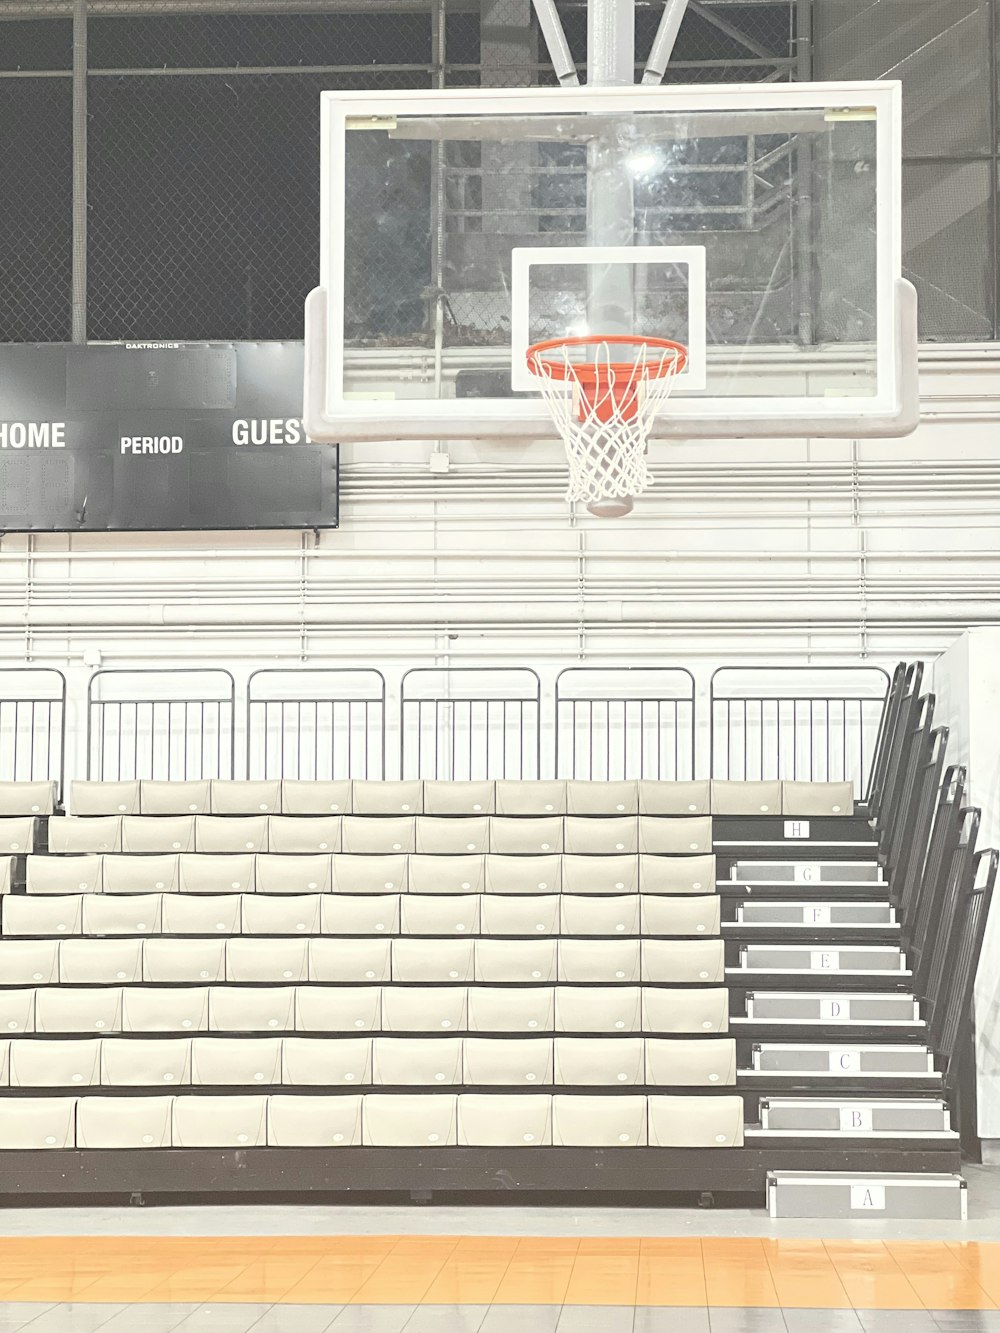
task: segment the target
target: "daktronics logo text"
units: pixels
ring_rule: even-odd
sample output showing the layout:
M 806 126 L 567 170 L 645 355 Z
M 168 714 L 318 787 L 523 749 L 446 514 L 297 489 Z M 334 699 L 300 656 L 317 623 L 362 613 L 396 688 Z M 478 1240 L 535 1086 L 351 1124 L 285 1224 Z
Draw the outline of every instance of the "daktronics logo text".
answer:
M 181 344 L 176 342 L 126 342 L 124 346 L 128 350 L 180 350 Z
M 66 422 L 0 422 L 0 448 L 20 449 L 25 448 L 51 448 L 62 449 L 66 447 Z

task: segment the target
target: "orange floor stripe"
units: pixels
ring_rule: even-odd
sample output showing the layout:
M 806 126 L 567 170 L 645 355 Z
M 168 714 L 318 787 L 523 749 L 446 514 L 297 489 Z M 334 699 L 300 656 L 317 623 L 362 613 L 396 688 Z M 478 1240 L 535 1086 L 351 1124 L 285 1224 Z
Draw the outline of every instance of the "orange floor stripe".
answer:
M 579 1304 L 909 1310 L 1000 1309 L 1000 1243 L 784 1240 L 749 1237 L 554 1237 L 382 1236 L 228 1237 L 23 1237 L 0 1239 L 0 1300 L 100 1303 L 213 1302 L 416 1304 Z

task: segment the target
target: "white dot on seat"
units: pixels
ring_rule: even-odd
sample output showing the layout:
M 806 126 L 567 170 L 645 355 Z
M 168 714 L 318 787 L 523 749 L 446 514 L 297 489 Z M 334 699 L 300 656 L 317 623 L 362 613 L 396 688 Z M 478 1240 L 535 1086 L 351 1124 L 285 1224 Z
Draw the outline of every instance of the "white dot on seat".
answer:
M 19 844 L 16 842 L 12 842 L 10 845 L 10 849 L 15 851 L 19 849 Z
M 702 971 L 698 973 L 700 979 L 707 979 L 709 975 L 708 971 Z
M 167 1072 L 163 1074 L 163 1081 L 169 1082 L 174 1081 L 175 1075 L 171 1072 Z
M 180 1025 L 184 1028 L 192 1028 L 192 1020 L 188 1019 L 183 1019 Z
M 694 851 L 698 850 L 698 843 L 693 841 L 690 845 L 690 849 Z
M 450 970 L 448 974 L 450 979 L 457 979 L 459 975 L 458 970 Z
M 147 923 L 141 921 L 136 923 L 136 929 L 139 930 L 143 930 L 143 931 L 147 929 Z
M 442 1028 L 450 1028 L 452 1025 L 452 1020 L 442 1020 L 441 1025 Z
M 540 970 L 533 970 L 531 974 L 533 979 L 538 979 L 542 976 Z
M 467 929 L 464 923 L 457 923 L 455 928 L 457 932 L 463 932 Z
M 617 1076 L 618 1081 L 627 1081 L 628 1076 L 625 1072 L 620 1072 Z
M 438 1134 L 429 1134 L 428 1137 L 428 1141 L 433 1143 L 439 1141 L 440 1137 Z
M 333 803 L 329 806 L 331 810 L 337 810 L 339 809 L 339 805 L 337 803 Z
M 760 808 L 762 812 L 766 812 L 769 810 L 769 806 L 765 804 L 760 806 Z
M 536 1073 L 530 1072 L 525 1075 L 526 1081 L 535 1081 L 537 1077 Z
M 253 841 L 247 841 L 245 844 L 245 850 L 253 850 L 254 846 Z
M 840 813 L 841 809 L 841 805 L 835 805 L 832 807 L 833 813 Z
M 232 881 L 231 884 L 232 889 L 237 890 L 241 887 L 239 881 Z
M 626 1026 L 623 1020 L 617 1020 L 614 1025 L 616 1029 L 622 1029 Z
M 722 1134 L 715 1135 L 715 1141 L 718 1143 L 726 1143 L 726 1136 Z
M 306 928 L 306 922 L 297 922 L 295 928 L 299 931 L 304 931 Z
M 615 974 L 616 979 L 624 979 L 626 973 L 622 970 L 617 970 Z
M 375 927 L 377 931 L 385 931 L 385 923 L 381 922 L 377 922 Z
M 192 803 L 188 805 L 189 811 L 196 812 L 198 808 L 197 803 Z
M 343 1141 L 344 1137 L 343 1133 L 338 1133 L 333 1136 L 334 1141 L 339 1143 Z
M 263 1072 L 255 1072 L 253 1076 L 254 1080 L 259 1082 L 264 1080 L 264 1076 Z
M 43 973 L 39 971 L 33 972 L 33 979 L 37 981 L 42 981 Z M 123 976 L 125 974 L 119 974 L 119 976 Z
M 60 923 L 57 927 L 57 932 L 64 932 L 67 930 L 67 926 L 63 923 Z
M 403 811 L 410 811 L 410 804 L 402 804 L 400 808 Z
M 282 971 L 282 976 L 284 979 L 288 979 L 292 978 L 293 974 L 291 970 L 287 969 Z
M 394 889 L 394 882 L 384 882 L 384 888 L 389 889 Z
M 534 928 L 539 932 L 543 932 L 547 929 L 545 923 L 536 923 L 536 927 Z
M 78 886 L 80 890 L 85 891 L 87 890 L 88 886 L 86 882 L 81 882 Z
M 366 1025 L 365 1021 L 361 1020 L 356 1020 L 354 1026 L 359 1029 L 363 1029 Z
M 7 1022 L 7 1026 L 8 1030 L 18 1030 L 19 1025 L 16 1021 L 12 1020 Z
M 544 890 L 548 888 L 547 882 L 540 882 L 537 887 L 541 890 Z
M 78 1083 L 82 1081 L 82 1075 L 78 1073 L 71 1074 L 71 1082 Z
M 397 851 L 401 850 L 401 843 L 393 843 L 393 850 Z
M 616 890 L 623 890 L 625 886 L 623 882 L 616 882 L 614 886 Z
M 124 812 L 127 810 L 127 806 L 124 804 L 119 804 L 117 808 L 120 812 Z M 33 809 L 37 809 L 37 807 L 33 807 Z
M 616 843 L 616 850 L 620 850 L 619 851 L 624 849 L 624 843 L 618 842 L 620 843 Z
M 547 811 L 552 811 L 554 808 L 552 804 L 546 804 L 543 808 Z
M 142 1135 L 142 1142 L 145 1144 L 151 1144 L 153 1141 L 153 1136 L 148 1134 Z
M 171 845 L 173 849 L 179 849 L 182 844 L 178 841 L 174 841 Z
M 708 1076 L 708 1080 L 711 1082 L 719 1082 L 719 1075 L 716 1073 L 710 1073 Z
M 696 928 L 696 933 L 703 933 L 706 928 L 704 924 L 698 924 Z
M 199 974 L 200 978 L 207 979 L 210 973 L 206 970 L 202 970 Z
M 276 1018 L 271 1018 L 273 1019 L 268 1020 L 268 1027 L 272 1028 L 276 1028 L 280 1025 Z
M 526 1027 L 534 1029 L 538 1027 L 538 1023 L 537 1020 L 529 1020 Z
M 615 927 L 616 932 L 625 932 L 625 927 L 624 923 L 617 923 Z
M 215 927 L 217 931 L 225 931 L 227 927 L 227 922 L 217 922 Z
M 329 846 L 327 842 L 322 842 L 318 845 L 320 850 L 327 850 Z
M 619 811 L 624 811 L 625 807 L 623 803 L 618 803 L 615 808 Z
M 690 812 L 694 812 L 697 810 L 697 806 L 694 804 L 689 804 L 688 808 Z
M 56 1137 L 49 1135 L 51 1136 L 46 1136 L 45 1140 L 46 1144 L 51 1145 L 56 1143 Z
M 703 884 L 699 881 L 695 881 L 692 886 L 695 889 L 701 889 Z
M 471 852 L 475 850 L 475 843 L 467 843 L 467 850 Z
M 434 1075 L 435 1081 L 443 1082 L 445 1079 L 445 1073 L 439 1072 Z
M 307 883 L 307 888 L 314 891 L 317 887 L 317 882 L 312 881 Z
M 249 1137 L 246 1133 L 242 1133 L 237 1136 L 238 1142 L 245 1143 L 249 1141 Z
M 366 978 L 371 979 L 375 978 L 375 972 L 372 970 L 367 970 L 365 973 Z
M 712 1022 L 706 1021 L 702 1023 L 703 1030 L 711 1030 L 713 1026 Z
M 97 1020 L 95 1023 L 95 1028 L 99 1029 L 103 1029 L 106 1025 L 104 1020 Z
M 160 890 L 164 889 L 165 885 L 164 881 L 157 881 L 154 886 L 156 889 Z
M 631 1136 L 623 1133 L 618 1136 L 619 1141 L 624 1143 L 630 1141 Z
M 356 1075 L 352 1072 L 347 1072 L 344 1076 L 345 1081 L 354 1081 Z
M 474 811 L 478 812 L 482 810 L 482 806 L 480 803 L 476 803 L 472 807 Z

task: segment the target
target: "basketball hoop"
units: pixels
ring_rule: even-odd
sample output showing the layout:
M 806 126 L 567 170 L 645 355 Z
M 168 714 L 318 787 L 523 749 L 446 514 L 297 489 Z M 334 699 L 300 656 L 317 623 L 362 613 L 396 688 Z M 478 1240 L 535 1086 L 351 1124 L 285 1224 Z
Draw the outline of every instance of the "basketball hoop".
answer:
M 645 450 L 654 419 L 687 363 L 687 348 L 672 340 L 636 335 L 607 335 L 558 338 L 533 344 L 527 351 L 528 369 L 539 379 L 541 391 L 565 445 L 569 470 L 568 500 L 599 506 L 610 499 L 626 499 L 640 494 L 654 481 L 646 465 Z M 632 359 L 612 359 L 619 348 L 632 348 Z

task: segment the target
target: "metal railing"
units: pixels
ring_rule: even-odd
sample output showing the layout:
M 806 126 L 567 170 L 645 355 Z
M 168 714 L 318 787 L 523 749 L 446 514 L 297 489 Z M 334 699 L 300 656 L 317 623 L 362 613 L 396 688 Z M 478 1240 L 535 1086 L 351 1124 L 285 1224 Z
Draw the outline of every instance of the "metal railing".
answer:
M 235 777 L 235 679 L 225 669 L 153 669 L 106 669 L 94 672 L 87 689 L 87 776 L 94 780 L 158 779 L 176 780 Z
M 500 779 L 531 780 L 542 777 L 541 736 L 542 687 L 538 674 L 530 668 L 461 668 L 412 668 L 402 676 L 400 699 L 400 772 L 402 777 L 450 780 Z
M 67 683 L 64 674 L 56 669 L 24 667 L 0 669 L 0 781 L 24 781 L 51 780 L 56 782 L 58 793 L 62 793 L 65 765 Z
M 712 777 L 731 780 L 852 781 L 859 800 L 867 791 L 890 682 L 888 674 L 879 667 L 779 667 L 722 667 L 712 673 L 710 693 L 710 765 Z
M 301 670 L 263 669 L 250 673 L 246 698 L 247 774 L 254 779 L 340 780 L 349 778 L 382 779 L 386 773 L 386 680 L 379 670 L 339 668 Z
M 622 667 L 618 668 L 574 667 L 560 671 L 555 684 L 555 776 L 586 780 L 620 780 L 636 778 L 679 781 L 693 779 L 695 767 L 695 681 L 691 671 L 681 667 Z

